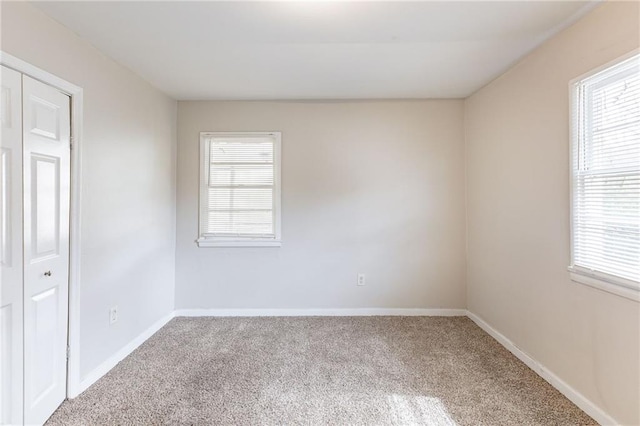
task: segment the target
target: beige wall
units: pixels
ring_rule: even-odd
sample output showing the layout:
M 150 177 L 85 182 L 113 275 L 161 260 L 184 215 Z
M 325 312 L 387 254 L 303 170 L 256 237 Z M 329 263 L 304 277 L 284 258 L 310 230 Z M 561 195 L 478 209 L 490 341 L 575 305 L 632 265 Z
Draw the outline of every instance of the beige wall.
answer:
M 179 102 L 178 107 L 178 210 L 175 218 L 175 139 L 176 103 L 78 38 L 27 3 L 2 2 L 2 50 L 85 88 L 85 131 L 83 158 L 83 216 L 81 363 L 83 376 L 174 307 L 174 252 L 175 248 L 175 308 L 463 308 L 467 306 L 526 352 L 620 422 L 638 425 L 640 390 L 640 313 L 638 303 L 571 282 L 565 269 L 569 262 L 568 80 L 638 47 L 638 3 L 606 3 L 531 54 L 507 73 L 465 101 L 454 101 L 309 102 Z M 198 131 L 273 130 L 283 131 L 283 247 L 279 249 L 200 249 L 196 247 L 198 190 Z M 465 288 L 465 222 L 464 135 L 466 130 L 468 280 Z M 109 328 L 107 310 L 116 303 L 120 309 L 120 322 Z M 367 273 L 367 286 L 355 286 L 357 272 Z
M 463 101 L 382 101 L 378 102 L 178 102 L 178 187 L 176 281 L 176 308 L 464 308 L 464 210 Z M 198 235 L 198 177 L 199 131 L 252 131 L 269 130 L 282 132 L 282 220 L 283 244 L 281 248 L 198 248 L 194 242 Z M 355 286 L 358 271 L 367 274 L 367 286 Z
M 80 364 L 83 377 L 159 319 L 173 310 L 174 297 L 175 191 L 175 137 L 176 103 L 128 70 L 119 65 L 26 2 L 2 2 L 1 39 L 2 50 L 84 88 L 84 138 L 82 142 L 82 206 L 81 305 Z M 119 306 L 119 321 L 109 327 L 109 308 L 115 305 Z
M 468 217 L 468 308 L 510 339 L 519 347 L 620 422 L 626 424 L 640 424 L 640 376 L 640 312 L 638 303 L 570 281 L 567 271 L 569 263 L 569 125 L 568 84 L 570 80 L 638 47 L 639 33 L 639 2 L 603 4 L 573 26 L 543 45 L 498 79 L 466 100 L 466 126 Z

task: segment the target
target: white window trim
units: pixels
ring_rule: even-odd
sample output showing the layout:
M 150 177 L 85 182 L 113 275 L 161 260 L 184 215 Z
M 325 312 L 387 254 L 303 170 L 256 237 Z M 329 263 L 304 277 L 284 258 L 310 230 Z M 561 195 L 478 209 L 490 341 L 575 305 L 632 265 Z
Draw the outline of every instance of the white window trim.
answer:
M 570 100 L 569 104 L 570 130 L 569 159 L 570 195 L 569 199 L 570 225 L 570 264 L 567 269 L 571 280 L 578 283 L 638 302 L 640 302 L 640 289 L 637 282 L 625 279 L 614 275 L 603 273 L 579 266 L 574 264 L 574 193 L 573 150 L 574 146 L 579 143 L 575 114 L 577 110 L 577 83 L 583 80 L 632 57 L 640 53 L 640 48 L 634 50 L 573 79 L 569 83 Z
M 230 248 L 253 247 L 281 247 L 282 243 L 281 226 L 281 132 L 216 132 L 206 131 L 200 133 L 200 157 L 199 202 L 198 231 L 199 238 L 196 241 L 198 247 L 226 247 Z M 206 196 L 208 166 L 207 162 L 209 157 L 208 153 L 209 145 L 207 142 L 208 137 L 232 136 L 236 137 L 245 136 L 269 136 L 274 138 L 274 166 L 275 170 L 274 191 L 274 238 L 256 237 L 239 237 L 235 238 L 227 236 L 223 237 L 217 236 L 208 236 L 203 232 L 202 225 Z
M 608 274 L 604 274 L 599 272 L 578 266 L 574 265 L 567 267 L 572 281 L 579 283 L 635 301 L 640 302 L 640 291 L 634 287 L 633 281 L 628 280 Z

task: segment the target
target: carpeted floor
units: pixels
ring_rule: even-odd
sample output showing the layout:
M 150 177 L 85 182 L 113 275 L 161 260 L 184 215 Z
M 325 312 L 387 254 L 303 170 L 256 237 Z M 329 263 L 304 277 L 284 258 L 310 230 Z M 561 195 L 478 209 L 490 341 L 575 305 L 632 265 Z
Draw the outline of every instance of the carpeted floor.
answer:
M 231 425 L 410 425 L 592 425 L 597 424 L 466 317 L 274 317 L 268 318 L 177 318 L 173 320 L 78 398 L 63 403 L 47 424 L 52 425 L 125 425 L 138 424 L 203 425 L 208 424 Z

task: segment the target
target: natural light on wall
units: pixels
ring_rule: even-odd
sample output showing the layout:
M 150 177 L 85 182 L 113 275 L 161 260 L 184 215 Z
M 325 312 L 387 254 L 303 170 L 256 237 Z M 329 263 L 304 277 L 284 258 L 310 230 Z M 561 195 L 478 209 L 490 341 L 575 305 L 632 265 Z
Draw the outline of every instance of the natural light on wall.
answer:
M 640 56 L 636 54 L 631 57 L 581 78 L 572 84 L 573 118 L 572 163 L 572 264 L 570 268 L 573 279 L 638 300 L 640 275 Z

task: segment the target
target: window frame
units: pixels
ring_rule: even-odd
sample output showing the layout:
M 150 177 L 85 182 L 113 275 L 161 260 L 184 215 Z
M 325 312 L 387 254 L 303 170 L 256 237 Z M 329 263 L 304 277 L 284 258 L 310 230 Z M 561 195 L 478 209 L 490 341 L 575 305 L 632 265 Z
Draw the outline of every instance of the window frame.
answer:
M 281 247 L 282 243 L 281 222 L 281 132 L 271 131 L 218 132 L 210 131 L 200 131 L 199 172 L 198 238 L 195 243 L 200 247 Z M 203 215 L 208 214 L 205 208 L 208 204 L 208 179 L 209 167 L 208 163 L 209 155 L 209 144 L 207 139 L 213 137 L 268 137 L 274 138 L 274 200 L 273 204 L 274 228 L 274 237 L 252 237 L 248 236 L 228 237 L 205 235 L 203 227 Z
M 575 264 L 574 253 L 575 227 L 574 190 L 576 183 L 574 173 L 574 148 L 580 145 L 580 133 L 579 129 L 580 110 L 579 98 L 580 82 L 630 59 L 640 54 L 640 49 L 635 49 L 619 57 L 573 79 L 569 83 L 569 90 L 570 100 L 569 104 L 570 130 L 569 159 L 569 181 L 570 245 L 570 263 L 568 267 L 569 276 L 572 281 L 635 301 L 640 303 L 640 283 L 621 277 L 583 267 Z

